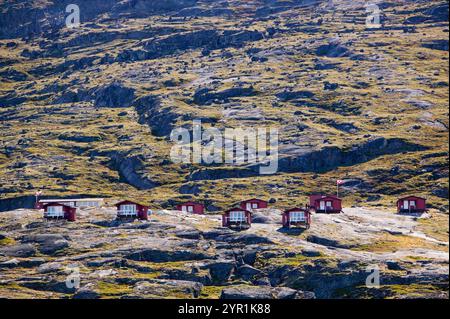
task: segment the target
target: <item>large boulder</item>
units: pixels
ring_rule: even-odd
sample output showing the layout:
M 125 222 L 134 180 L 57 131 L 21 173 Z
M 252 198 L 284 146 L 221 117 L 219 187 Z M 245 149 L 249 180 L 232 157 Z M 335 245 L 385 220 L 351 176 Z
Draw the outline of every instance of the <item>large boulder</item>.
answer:
M 208 268 L 212 279 L 215 283 L 224 283 L 228 281 L 233 273 L 234 270 L 236 266 L 236 262 L 233 260 L 220 260 L 205 265 L 203 268 Z
M 69 243 L 67 237 L 57 234 L 37 234 L 33 235 L 29 235 L 22 237 L 22 241 L 26 243 L 31 242 L 39 244 L 39 251 L 44 254 L 48 255 L 52 255 L 59 251 L 69 247 Z
M 61 272 L 64 270 L 64 266 L 60 263 L 56 262 L 48 262 L 50 263 L 45 263 L 40 265 L 37 269 L 37 272 L 42 274 L 51 273 L 56 273 Z
M 97 107 L 109 107 L 113 108 L 122 107 L 127 107 L 131 106 L 135 96 L 134 89 L 126 87 L 119 83 L 112 83 L 112 84 L 101 87 L 97 89 L 92 93 L 94 97 L 94 105 Z
M 36 251 L 35 247 L 31 244 L 20 244 L 16 245 L 13 245 L 2 248 L 0 248 L 0 255 L 3 255 L 11 257 L 30 257 L 35 255 Z

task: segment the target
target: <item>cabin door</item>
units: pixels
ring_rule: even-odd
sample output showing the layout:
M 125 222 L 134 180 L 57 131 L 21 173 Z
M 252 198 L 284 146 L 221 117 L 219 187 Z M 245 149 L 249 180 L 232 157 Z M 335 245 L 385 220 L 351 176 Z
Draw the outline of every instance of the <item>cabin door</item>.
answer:
M 252 203 L 246 203 L 246 208 L 247 210 L 251 210 L 252 208 Z
M 320 210 L 325 210 L 325 201 L 320 201 Z
M 409 209 L 409 202 L 410 201 L 406 200 L 405 199 L 403 207 L 405 210 Z

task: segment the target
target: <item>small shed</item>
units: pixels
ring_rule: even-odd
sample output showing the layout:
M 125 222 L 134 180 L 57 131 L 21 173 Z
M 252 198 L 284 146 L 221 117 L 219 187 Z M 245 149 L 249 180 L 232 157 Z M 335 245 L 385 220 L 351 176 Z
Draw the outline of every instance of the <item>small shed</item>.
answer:
M 342 211 L 342 199 L 332 195 L 311 195 L 310 198 L 310 208 L 314 210 L 317 213 L 331 213 L 329 214 L 337 213 L 341 213 Z
M 182 203 L 176 206 L 176 210 L 187 213 L 198 214 L 204 214 L 205 210 L 205 206 L 203 204 L 191 201 L 183 203 Z
M 308 208 L 293 208 L 287 210 L 283 212 L 282 217 L 282 221 L 283 227 L 287 228 L 296 227 L 304 227 L 309 230 L 311 223 L 311 216 L 310 209 Z
M 421 197 L 415 196 L 409 196 L 398 199 L 397 204 L 397 209 L 398 213 L 423 213 L 427 211 L 426 204 L 426 199 Z
M 43 206 L 44 212 L 44 218 L 49 219 L 65 219 L 69 221 L 74 222 L 76 219 L 76 209 L 77 208 L 66 205 L 59 203 L 48 203 Z
M 126 218 L 130 218 L 144 220 L 148 220 L 148 213 L 149 209 L 148 206 L 128 200 L 125 200 L 120 202 L 114 205 L 117 207 L 117 218 L 121 219 Z
M 226 210 L 222 216 L 222 223 L 223 227 L 243 229 L 247 229 L 251 227 L 252 219 L 252 212 L 248 210 L 239 207 Z
M 246 200 L 241 202 L 240 205 L 241 208 L 246 210 L 261 209 L 268 208 L 268 202 L 260 199 L 253 198 L 253 199 Z

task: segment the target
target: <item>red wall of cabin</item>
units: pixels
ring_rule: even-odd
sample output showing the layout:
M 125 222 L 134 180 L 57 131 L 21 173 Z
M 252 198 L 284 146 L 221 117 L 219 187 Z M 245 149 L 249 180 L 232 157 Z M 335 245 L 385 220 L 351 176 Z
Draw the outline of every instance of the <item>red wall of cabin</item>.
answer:
M 254 200 L 250 200 L 241 202 L 240 204 L 240 208 L 245 209 L 247 209 L 246 205 L 248 204 L 246 203 L 254 203 L 258 204 L 258 209 L 261 209 L 268 208 L 268 203 L 265 201 L 256 199 Z

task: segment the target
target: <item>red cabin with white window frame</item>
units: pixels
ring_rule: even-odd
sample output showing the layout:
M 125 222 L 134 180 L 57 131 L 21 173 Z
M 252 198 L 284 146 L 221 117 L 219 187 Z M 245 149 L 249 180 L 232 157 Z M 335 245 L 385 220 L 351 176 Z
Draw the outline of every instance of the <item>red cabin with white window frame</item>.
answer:
M 132 201 L 126 200 L 115 204 L 117 208 L 117 218 L 120 219 L 131 219 L 148 220 L 148 213 L 149 209 L 148 206 L 143 205 Z
M 176 206 L 176 210 L 187 213 L 198 214 L 202 215 L 203 213 L 204 215 L 205 208 L 206 207 L 202 204 L 195 202 L 190 201 L 178 205 Z
M 222 223 L 223 227 L 227 227 L 233 229 L 247 229 L 251 227 L 252 219 L 252 212 L 248 210 L 240 208 L 241 207 L 237 207 L 227 210 L 222 216 Z
M 73 222 L 76 220 L 76 209 L 77 208 L 66 205 L 58 203 L 50 203 L 43 205 L 44 213 L 44 218 L 49 219 L 64 219 Z
M 398 213 L 423 213 L 427 211 L 426 204 L 426 199 L 421 197 L 415 196 L 408 196 L 406 197 L 400 198 L 397 202 L 397 209 Z
M 317 213 L 341 213 L 342 211 L 342 200 L 339 198 L 335 196 L 331 195 L 311 195 L 310 198 L 310 207 Z
M 254 199 L 251 199 L 244 201 L 241 202 L 240 205 L 241 208 L 246 210 L 261 209 L 268 208 L 268 202 L 260 199 L 252 198 Z
M 311 223 L 311 216 L 310 209 L 308 208 L 291 208 L 293 209 L 286 210 L 282 215 L 282 221 L 283 227 L 287 228 L 296 227 L 304 227 L 309 230 Z

